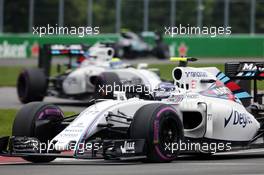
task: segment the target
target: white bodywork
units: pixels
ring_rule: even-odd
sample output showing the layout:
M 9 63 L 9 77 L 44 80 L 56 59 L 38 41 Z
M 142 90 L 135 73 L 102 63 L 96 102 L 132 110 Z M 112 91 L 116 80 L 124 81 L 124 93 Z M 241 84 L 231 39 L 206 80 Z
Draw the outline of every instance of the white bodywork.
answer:
M 136 98 L 129 99 L 117 97 L 123 100 L 108 100 L 92 105 L 82 112 L 69 126 L 56 136 L 53 140 L 57 141 L 56 146 L 56 150 L 65 150 L 67 146 L 70 142 L 75 141 L 79 143 L 90 137 L 101 129 L 96 125 L 103 123 L 108 123 L 111 121 L 106 121 L 106 118 L 109 113 L 117 114 L 119 111 L 133 118 L 136 111 L 143 106 L 150 103 L 161 103 L 168 104 L 181 111 L 183 115 L 182 120 L 185 121 L 185 112 L 198 112 L 202 117 L 201 123 L 194 128 L 188 129 L 184 127 L 184 133 L 185 137 L 194 138 L 203 138 L 215 140 L 245 142 L 250 141 L 256 134 L 260 127 L 259 123 L 241 104 L 239 100 L 232 100 L 208 96 L 203 93 L 215 83 L 200 84 L 200 79 L 212 79 L 217 80 L 216 73 L 219 72 L 216 68 L 191 68 L 179 67 L 174 69 L 180 69 L 182 72 L 182 76 L 175 81 L 175 84 L 185 84 L 183 88 L 176 88 L 174 91 L 170 92 L 170 97 L 162 99 L 161 101 L 149 101 Z M 122 123 L 111 123 L 115 126 L 122 126 Z M 191 85 L 196 80 L 196 86 L 192 88 Z M 219 93 L 224 93 L 229 90 L 224 89 L 224 92 L 216 92 Z M 186 84 L 189 84 L 189 88 L 186 88 Z M 120 96 L 125 94 L 118 93 L 119 97 Z M 117 120 L 125 120 L 123 119 L 117 118 Z
M 156 88 L 161 81 L 158 75 L 151 71 L 147 69 L 136 68 L 128 67 L 128 65 L 120 61 L 112 61 L 113 56 L 114 52 L 112 48 L 108 48 L 97 46 L 93 46 L 95 47 L 90 48 L 89 52 L 92 56 L 88 59 L 82 62 L 79 68 L 71 72 L 66 78 L 63 82 L 63 89 L 64 93 L 70 95 L 74 95 L 86 93 L 94 93 L 95 89 L 94 83 L 92 82 L 93 78 L 98 76 L 104 72 L 115 72 L 119 77 L 121 81 L 129 81 L 140 80 L 140 83 L 145 85 L 150 90 Z

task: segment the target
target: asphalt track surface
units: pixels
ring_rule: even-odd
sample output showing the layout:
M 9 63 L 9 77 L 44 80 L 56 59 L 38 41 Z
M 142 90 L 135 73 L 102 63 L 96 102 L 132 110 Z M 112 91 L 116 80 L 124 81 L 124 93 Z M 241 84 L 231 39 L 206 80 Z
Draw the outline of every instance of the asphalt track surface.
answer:
M 0 109 L 19 109 L 24 105 L 20 103 L 17 96 L 16 88 L 14 87 L 1 87 L 0 90 Z M 63 111 L 80 112 L 84 109 L 85 109 L 88 103 L 89 102 L 77 101 L 75 100 L 61 99 L 53 97 L 47 97 L 43 99 L 46 102 L 52 103 L 57 105 L 60 106 Z
M 176 175 L 183 175 L 187 174 L 206 175 L 215 174 L 213 175 L 228 174 L 242 174 L 247 175 L 264 174 L 264 153 L 258 153 L 227 155 L 219 155 L 208 158 L 194 157 L 181 157 L 176 161 L 169 163 L 156 164 L 152 163 L 143 163 L 139 161 L 116 161 L 94 160 L 85 160 L 63 159 L 58 159 L 50 163 L 40 164 L 33 164 L 17 158 L 6 158 L 0 157 L 0 175 L 12 175 L 16 174 L 23 175 L 32 175 L 36 174 L 41 175 L 53 174 L 60 175 L 88 175 L 92 174 L 109 175 L 115 175 L 134 174 L 155 175 L 167 174 Z

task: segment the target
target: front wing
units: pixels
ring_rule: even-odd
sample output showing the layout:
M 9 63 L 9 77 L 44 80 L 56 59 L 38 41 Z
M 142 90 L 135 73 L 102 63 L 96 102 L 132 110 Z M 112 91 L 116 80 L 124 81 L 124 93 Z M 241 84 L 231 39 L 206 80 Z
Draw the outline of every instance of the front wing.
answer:
M 80 152 L 76 153 L 76 151 L 67 151 L 61 152 L 55 151 L 49 150 L 51 151 L 44 151 L 39 148 L 40 142 L 38 139 L 30 137 L 2 137 L 0 140 L 0 156 L 13 157 L 18 157 L 39 156 L 44 157 L 42 156 L 61 158 L 65 158 L 88 159 L 100 159 L 115 160 L 138 159 L 146 158 L 146 155 L 144 151 L 145 139 L 138 139 L 116 140 L 97 140 L 91 141 L 91 143 L 95 142 L 100 144 L 100 149 L 92 148 L 81 153 Z

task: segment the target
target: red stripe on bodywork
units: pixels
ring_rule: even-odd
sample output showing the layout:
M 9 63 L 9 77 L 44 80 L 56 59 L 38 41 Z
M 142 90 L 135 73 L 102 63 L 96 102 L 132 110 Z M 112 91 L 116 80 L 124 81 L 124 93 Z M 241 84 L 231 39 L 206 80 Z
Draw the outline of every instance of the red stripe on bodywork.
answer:
M 262 73 L 258 76 L 264 77 L 264 73 Z
M 230 81 L 232 82 L 228 82 L 226 85 L 226 87 L 228 87 L 231 91 L 235 91 L 241 89 L 239 85 L 238 85 L 234 82 Z

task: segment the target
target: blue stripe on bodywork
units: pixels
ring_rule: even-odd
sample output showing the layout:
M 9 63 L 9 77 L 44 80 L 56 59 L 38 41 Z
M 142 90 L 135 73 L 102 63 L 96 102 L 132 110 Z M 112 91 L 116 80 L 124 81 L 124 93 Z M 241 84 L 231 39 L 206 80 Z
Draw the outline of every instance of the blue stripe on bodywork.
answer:
M 246 73 L 245 77 L 246 76 L 252 76 L 252 74 L 253 73 L 250 72 Z
M 231 79 L 228 77 L 224 77 L 224 78 L 219 81 L 223 81 L 221 82 L 225 83 Z
M 251 96 L 246 92 L 242 92 L 235 94 L 236 97 L 240 99 L 245 98 L 251 98 Z
M 225 74 L 221 72 L 217 77 L 219 79 L 223 79 L 221 78 L 226 77 L 226 75 Z

